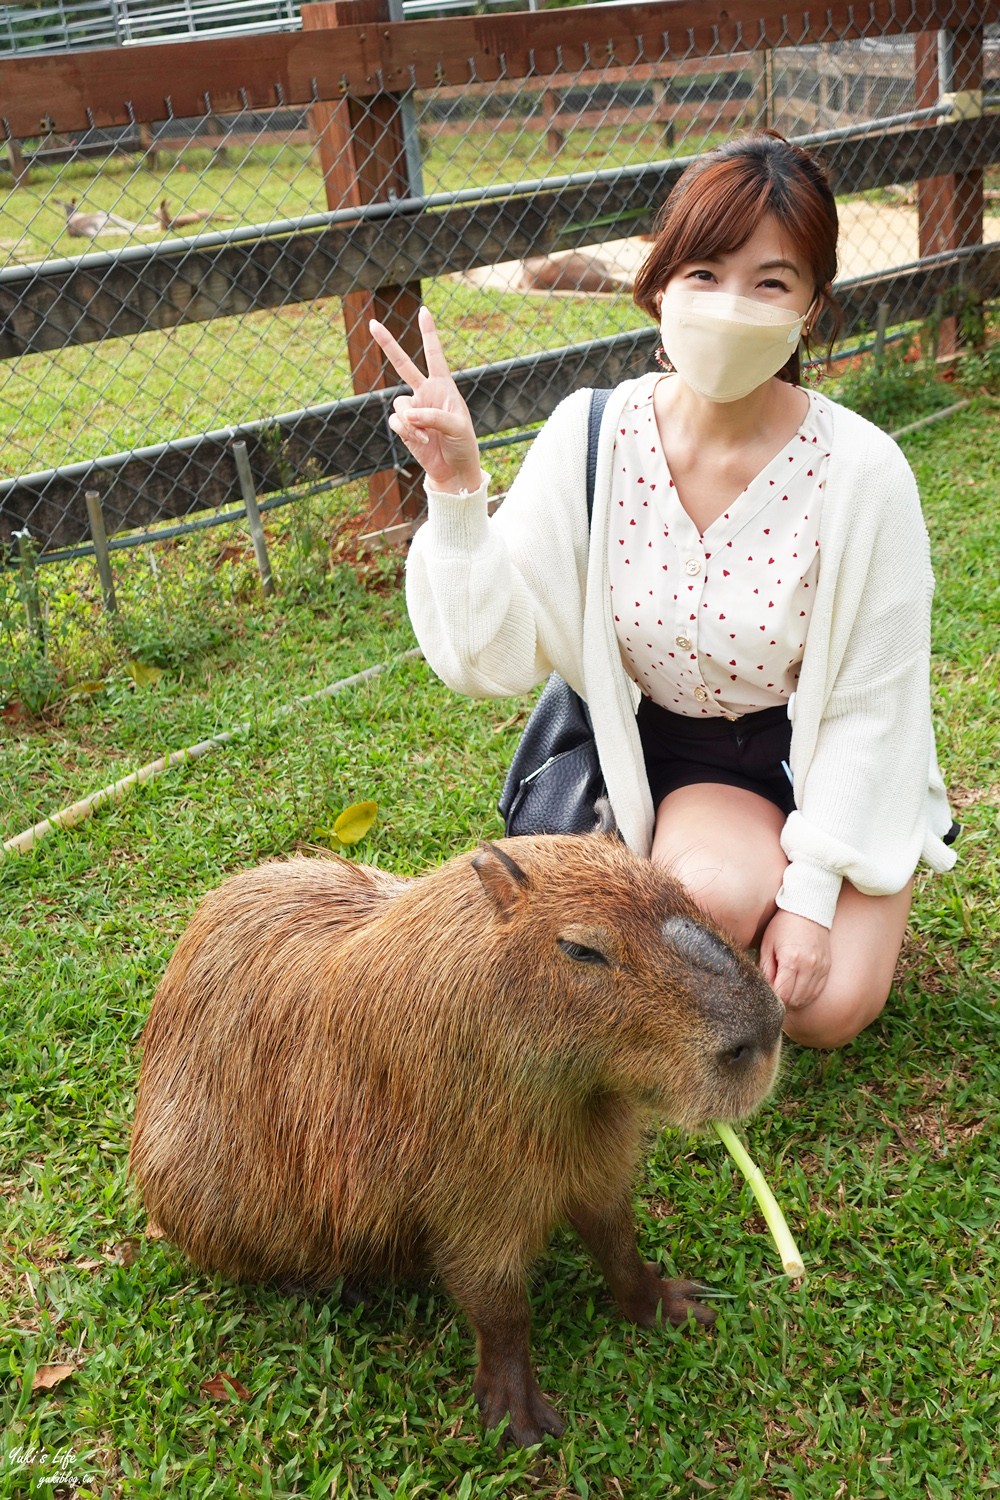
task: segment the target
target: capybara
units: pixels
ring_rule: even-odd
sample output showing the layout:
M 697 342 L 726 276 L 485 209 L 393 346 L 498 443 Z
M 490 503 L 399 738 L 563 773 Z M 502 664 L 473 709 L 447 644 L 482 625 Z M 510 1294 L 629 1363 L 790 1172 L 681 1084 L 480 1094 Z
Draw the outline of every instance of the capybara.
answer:
M 509 1415 L 508 1436 L 525 1445 L 564 1428 L 531 1374 L 526 1277 L 559 1221 L 569 1221 L 594 1255 L 625 1315 L 636 1323 L 713 1321 L 691 1283 L 665 1280 L 637 1255 L 631 1199 L 645 1127 L 654 1120 L 687 1129 L 747 1116 L 767 1093 L 777 1071 L 783 1008 L 750 959 L 706 923 L 680 885 L 611 836 L 520 837 L 486 844 L 414 879 L 334 858 L 292 858 L 231 877 L 202 902 L 169 962 L 147 1025 L 130 1163 L 150 1215 L 198 1266 L 237 1278 L 321 1286 L 341 1277 L 353 1285 L 436 1271 L 469 1318 L 479 1343 L 474 1390 L 488 1426 Z

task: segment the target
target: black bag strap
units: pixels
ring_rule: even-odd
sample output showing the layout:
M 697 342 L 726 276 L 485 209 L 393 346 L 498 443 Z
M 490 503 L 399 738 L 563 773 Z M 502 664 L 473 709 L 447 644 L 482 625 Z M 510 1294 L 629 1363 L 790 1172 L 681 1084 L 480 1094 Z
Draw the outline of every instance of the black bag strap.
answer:
M 611 388 L 594 388 L 591 393 L 591 402 L 589 412 L 586 478 L 586 494 L 588 529 L 592 518 L 594 499 L 598 442 L 603 413 L 611 393 Z

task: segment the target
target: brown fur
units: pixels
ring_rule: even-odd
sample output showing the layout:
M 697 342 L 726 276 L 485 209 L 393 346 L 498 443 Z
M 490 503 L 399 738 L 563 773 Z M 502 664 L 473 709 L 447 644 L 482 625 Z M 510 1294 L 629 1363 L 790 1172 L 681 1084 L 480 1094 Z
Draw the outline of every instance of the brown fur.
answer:
M 599 257 L 583 252 L 565 252 L 547 256 L 527 258 L 522 264 L 521 287 L 529 291 L 558 291 L 585 294 L 621 292 L 631 289 L 628 280 Z
M 203 901 L 170 961 L 148 1022 L 130 1162 L 150 1214 L 198 1265 L 244 1280 L 287 1279 L 327 1285 L 339 1276 L 364 1281 L 436 1269 L 471 1319 L 480 1345 L 475 1391 L 490 1425 L 509 1413 L 513 1439 L 529 1443 L 563 1426 L 534 1383 L 529 1364 L 525 1276 L 560 1219 L 572 1222 L 595 1255 L 627 1316 L 648 1325 L 657 1319 L 712 1321 L 685 1283 L 665 1281 L 636 1254 L 630 1198 L 649 1117 L 686 1127 L 747 1115 L 768 1091 L 777 1067 L 783 1009 L 750 960 L 705 925 L 683 888 L 612 838 L 597 835 L 503 840 L 411 880 L 338 859 L 295 859 L 234 876 Z

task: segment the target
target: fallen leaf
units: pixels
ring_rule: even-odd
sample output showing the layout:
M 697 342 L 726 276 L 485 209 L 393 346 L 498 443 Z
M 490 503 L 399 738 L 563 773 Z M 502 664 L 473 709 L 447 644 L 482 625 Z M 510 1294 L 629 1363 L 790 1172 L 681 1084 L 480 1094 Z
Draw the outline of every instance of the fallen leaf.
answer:
M 351 845 L 361 840 L 369 831 L 377 816 L 378 804 L 374 801 L 365 801 L 348 806 L 334 821 L 334 832 L 342 845 Z
M 201 1388 L 202 1392 L 213 1399 L 230 1399 L 234 1396 L 240 1399 L 248 1399 L 250 1394 L 246 1388 L 236 1377 L 219 1372 L 215 1377 L 203 1382 Z
M 75 683 L 68 692 L 67 697 L 70 701 L 78 697 L 97 694 L 105 689 L 105 682 L 101 680 L 90 680 Z
M 163 675 L 163 670 L 159 668 L 137 660 L 127 660 L 124 664 L 126 672 L 138 686 L 143 687 L 155 685 Z
M 232 541 L 221 546 L 214 559 L 215 566 L 219 566 L 226 562 L 243 560 L 247 555 L 247 548 Z
M 68 1364 L 39 1365 L 32 1380 L 32 1391 L 50 1390 L 59 1385 L 75 1373 L 75 1366 Z
M 149 1220 L 144 1231 L 146 1239 L 155 1241 L 160 1240 L 166 1237 L 165 1231 L 157 1224 L 153 1220 Z
M 72 1263 L 75 1267 L 82 1270 L 95 1270 L 103 1267 L 106 1262 L 100 1259 L 90 1258 L 81 1258 Z

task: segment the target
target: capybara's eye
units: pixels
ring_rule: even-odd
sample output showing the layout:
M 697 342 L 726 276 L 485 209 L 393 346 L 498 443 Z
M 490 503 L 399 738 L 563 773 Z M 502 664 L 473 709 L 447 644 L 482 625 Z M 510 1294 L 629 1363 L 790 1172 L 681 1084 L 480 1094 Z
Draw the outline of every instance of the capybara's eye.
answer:
M 578 962 L 594 964 L 607 964 L 608 960 L 605 954 L 594 948 L 570 940 L 559 938 L 558 943 L 559 948 L 569 957 Z

